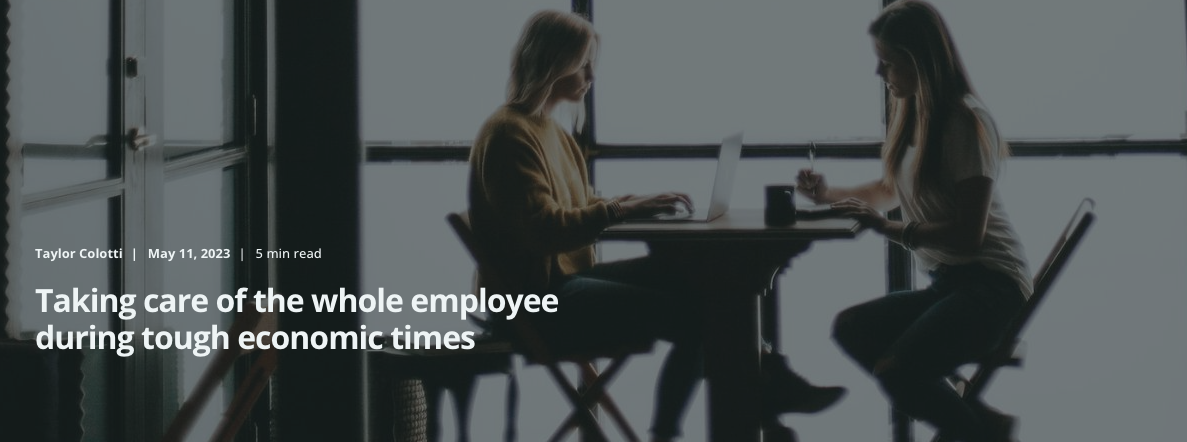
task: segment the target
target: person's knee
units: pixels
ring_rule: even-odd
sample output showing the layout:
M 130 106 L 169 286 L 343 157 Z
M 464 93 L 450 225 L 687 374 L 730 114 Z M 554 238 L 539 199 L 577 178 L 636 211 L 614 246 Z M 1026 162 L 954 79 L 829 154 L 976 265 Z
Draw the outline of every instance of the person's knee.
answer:
M 839 313 L 834 319 L 832 327 L 832 339 L 844 350 L 849 351 L 853 348 L 855 343 L 860 339 L 859 327 L 861 323 L 859 311 L 855 308 L 851 307 Z
M 873 367 L 872 372 L 873 376 L 881 381 L 885 377 L 892 379 L 902 376 L 899 369 L 900 365 L 894 356 L 886 356 L 876 361 Z

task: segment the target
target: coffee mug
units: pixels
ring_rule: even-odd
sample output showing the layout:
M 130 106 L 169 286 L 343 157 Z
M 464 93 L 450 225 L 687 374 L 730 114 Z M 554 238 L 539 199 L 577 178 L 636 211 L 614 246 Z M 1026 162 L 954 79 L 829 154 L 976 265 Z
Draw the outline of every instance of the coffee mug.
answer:
M 764 214 L 764 218 L 766 225 L 773 226 L 783 226 L 795 224 L 796 218 L 794 199 L 795 186 L 787 184 L 765 185 L 766 204 Z

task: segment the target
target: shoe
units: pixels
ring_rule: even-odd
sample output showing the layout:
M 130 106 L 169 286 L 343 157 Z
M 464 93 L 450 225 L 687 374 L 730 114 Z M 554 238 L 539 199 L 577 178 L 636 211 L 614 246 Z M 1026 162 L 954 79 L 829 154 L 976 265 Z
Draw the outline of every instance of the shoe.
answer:
M 846 388 L 838 386 L 819 387 L 811 385 L 801 376 L 790 369 L 782 355 L 769 354 L 763 354 L 761 363 L 762 367 L 763 395 L 764 411 L 771 415 L 777 415 L 787 413 L 815 413 L 825 410 L 839 401 L 846 393 Z

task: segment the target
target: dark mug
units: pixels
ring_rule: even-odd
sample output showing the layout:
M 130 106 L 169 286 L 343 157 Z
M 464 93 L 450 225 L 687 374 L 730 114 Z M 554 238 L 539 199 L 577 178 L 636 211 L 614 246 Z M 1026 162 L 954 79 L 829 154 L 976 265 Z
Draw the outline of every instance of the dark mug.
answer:
M 783 226 L 795 224 L 796 218 L 794 199 L 795 185 L 780 184 L 778 185 L 769 185 L 765 186 L 766 203 L 764 214 L 764 219 L 767 226 Z

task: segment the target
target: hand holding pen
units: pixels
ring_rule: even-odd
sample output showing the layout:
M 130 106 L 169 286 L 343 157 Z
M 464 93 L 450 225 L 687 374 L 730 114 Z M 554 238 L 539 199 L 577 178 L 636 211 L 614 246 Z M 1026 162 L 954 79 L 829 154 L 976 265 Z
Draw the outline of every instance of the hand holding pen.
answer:
M 815 202 L 816 202 L 826 194 L 827 188 L 823 175 L 815 172 L 814 167 L 816 152 L 816 145 L 813 141 L 810 146 L 808 151 L 809 163 L 809 167 L 805 169 L 801 169 L 796 177 L 797 183 L 797 189 L 801 194 Z

